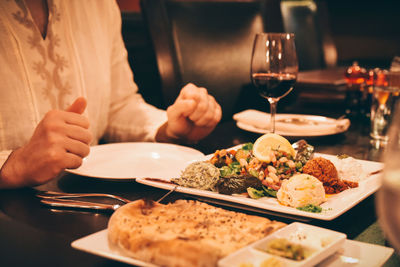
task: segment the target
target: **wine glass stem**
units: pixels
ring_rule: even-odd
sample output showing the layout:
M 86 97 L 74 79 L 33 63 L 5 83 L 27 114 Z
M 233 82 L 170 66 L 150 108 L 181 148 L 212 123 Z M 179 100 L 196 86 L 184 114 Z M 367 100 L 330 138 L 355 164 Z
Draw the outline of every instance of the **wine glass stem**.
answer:
M 275 133 L 275 117 L 277 105 L 279 99 L 275 98 L 268 98 L 268 101 L 270 105 L 270 131 L 271 133 Z

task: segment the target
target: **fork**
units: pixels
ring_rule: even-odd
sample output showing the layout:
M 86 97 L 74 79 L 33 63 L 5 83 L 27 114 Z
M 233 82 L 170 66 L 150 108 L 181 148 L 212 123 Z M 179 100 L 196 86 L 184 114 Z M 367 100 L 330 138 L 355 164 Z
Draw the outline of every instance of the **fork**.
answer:
M 104 197 L 113 199 L 118 200 L 124 203 L 128 203 L 132 201 L 131 200 L 118 196 L 112 194 L 98 193 L 69 193 L 50 191 L 40 191 L 35 195 L 43 199 L 66 199 L 71 198 L 92 197 Z
M 41 201 L 40 202 L 46 205 L 53 207 L 71 208 L 88 209 L 95 210 L 114 211 L 123 205 L 117 204 L 107 204 L 90 202 L 84 201 L 75 200 L 59 199 L 53 198 L 51 199 L 41 199 Z
M 94 197 L 103 197 L 110 198 L 121 201 L 125 204 L 131 202 L 131 200 L 118 196 L 110 194 L 98 193 L 66 193 L 51 191 L 40 191 L 35 195 L 41 199 L 40 203 L 53 207 L 76 208 L 84 209 L 101 210 L 109 210 L 114 211 L 123 205 L 117 204 L 106 204 L 102 203 L 85 201 L 77 200 L 72 200 L 68 198 Z M 177 185 L 169 191 L 156 201 L 154 201 L 158 203 L 170 194 L 176 190 L 178 186 Z
M 118 196 L 110 194 L 96 193 L 66 193 L 51 191 L 40 191 L 35 195 L 40 198 L 41 198 L 40 202 L 49 206 L 56 207 L 61 207 L 78 208 L 100 210 L 116 210 L 123 205 L 117 204 L 107 204 L 95 202 L 88 201 L 74 200 L 68 199 L 70 198 L 93 197 L 103 197 L 115 199 L 120 201 L 125 204 L 131 202 L 131 200 Z M 178 185 L 176 185 L 169 191 L 156 201 L 155 202 L 159 203 L 165 198 L 177 189 Z

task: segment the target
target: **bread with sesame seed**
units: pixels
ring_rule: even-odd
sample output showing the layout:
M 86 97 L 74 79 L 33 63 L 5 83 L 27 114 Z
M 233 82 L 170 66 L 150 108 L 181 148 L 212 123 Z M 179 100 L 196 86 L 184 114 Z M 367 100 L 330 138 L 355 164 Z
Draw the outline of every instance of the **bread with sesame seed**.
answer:
M 265 218 L 227 210 L 196 201 L 181 200 L 165 205 L 151 201 L 137 200 L 121 207 L 111 216 L 108 226 L 108 238 L 111 249 L 139 260 L 161 266 L 177 267 L 182 266 L 216 266 L 219 259 L 255 241 L 264 237 L 285 225 L 286 224 Z

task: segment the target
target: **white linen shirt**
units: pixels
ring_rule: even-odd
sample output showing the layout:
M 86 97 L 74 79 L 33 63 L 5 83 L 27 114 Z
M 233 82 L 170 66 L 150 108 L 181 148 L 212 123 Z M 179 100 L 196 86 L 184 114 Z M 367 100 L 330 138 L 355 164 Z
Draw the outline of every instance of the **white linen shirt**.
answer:
M 0 6 L 0 168 L 11 152 L 27 143 L 37 125 L 47 112 L 52 109 L 66 109 L 79 95 L 87 98 L 88 104 L 85 114 L 89 119 L 91 131 L 94 137 L 93 146 L 101 137 L 111 142 L 120 141 L 154 141 L 157 129 L 166 121 L 166 113 L 146 103 L 137 91 L 137 87 L 133 80 L 133 76 L 127 60 L 127 54 L 121 34 L 121 15 L 114 0 L 48 0 L 49 20 L 46 37 L 43 38 L 23 0 L 1 0 Z

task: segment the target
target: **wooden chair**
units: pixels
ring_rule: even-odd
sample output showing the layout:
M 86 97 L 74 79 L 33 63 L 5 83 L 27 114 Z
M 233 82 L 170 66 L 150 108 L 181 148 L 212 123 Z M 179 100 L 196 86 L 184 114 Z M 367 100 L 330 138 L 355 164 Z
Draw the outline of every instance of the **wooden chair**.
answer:
M 143 15 L 152 39 L 162 84 L 165 103 L 168 107 L 176 99 L 182 86 L 189 82 L 207 88 L 221 105 L 223 110 L 223 118 L 231 118 L 232 114 L 245 108 L 255 107 L 260 102 L 266 110 L 267 104 L 250 87 L 250 64 L 253 39 L 256 33 L 265 31 L 282 32 L 283 28 L 279 0 L 142 0 L 141 4 Z

